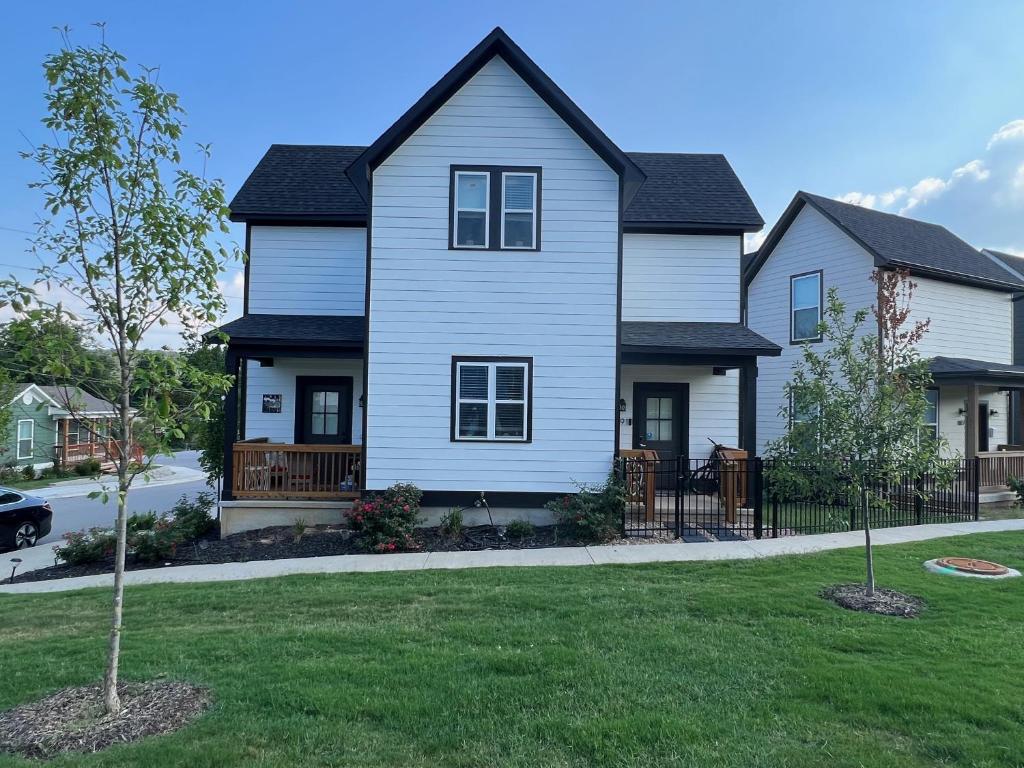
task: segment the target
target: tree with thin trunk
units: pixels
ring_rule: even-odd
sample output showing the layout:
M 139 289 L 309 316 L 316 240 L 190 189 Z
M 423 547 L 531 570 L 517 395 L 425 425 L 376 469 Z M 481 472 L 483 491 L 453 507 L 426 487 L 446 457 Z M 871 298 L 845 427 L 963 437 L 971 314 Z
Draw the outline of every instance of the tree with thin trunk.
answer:
M 101 40 L 96 46 L 72 46 L 67 28 L 61 30 L 62 47 L 44 60 L 47 112 L 43 122 L 51 139 L 23 154 L 40 168 L 40 178 L 30 186 L 42 192 L 47 214 L 39 224 L 32 248 L 40 264 L 36 281 L 26 285 L 12 278 L 0 284 L 16 313 L 36 322 L 62 322 L 70 315 L 85 321 L 100 340 L 111 349 L 116 363 L 110 397 L 114 412 L 110 434 L 118 448 L 111 457 L 116 468 L 117 538 L 112 621 L 104 686 L 105 710 L 112 714 L 121 710 L 117 686 L 122 627 L 126 544 L 126 500 L 133 480 L 147 470 L 150 459 L 138 462 L 136 433 L 143 424 L 154 452 L 183 437 L 183 427 L 196 413 L 209 416 L 209 403 L 229 389 L 231 377 L 198 369 L 180 355 L 148 352 L 141 346 L 149 333 L 165 325 L 178 326 L 186 340 L 194 340 L 225 308 L 217 277 L 225 262 L 237 256 L 237 249 L 214 243 L 229 228 L 222 182 L 205 178 L 206 146 L 202 149 L 199 173 L 185 167 L 179 147 L 184 127 L 178 97 L 158 84 L 158 70 L 143 68 L 137 76 L 128 73 L 124 56 Z M 57 382 L 67 382 L 74 369 L 62 351 L 49 353 L 41 364 Z
M 766 454 L 773 458 L 768 475 L 769 488 L 781 498 L 816 498 L 833 509 L 856 508 L 865 535 L 866 595 L 874 598 L 875 585 L 871 539 L 871 512 L 890 508 L 894 489 L 902 489 L 923 496 L 924 490 L 912 480 L 930 473 L 939 488 L 952 480 L 954 462 L 939 458 L 945 443 L 923 427 L 928 406 L 927 391 L 932 382 L 928 363 L 917 350 L 928 329 L 928 321 L 912 321 L 911 306 L 915 285 L 905 271 L 876 270 L 871 278 L 876 287 L 877 303 L 871 308 L 849 312 L 833 287 L 828 293 L 823 322 L 818 327 L 821 343 L 805 343 L 785 388 L 787 401 L 780 413 L 789 422 L 787 433 L 767 447 Z

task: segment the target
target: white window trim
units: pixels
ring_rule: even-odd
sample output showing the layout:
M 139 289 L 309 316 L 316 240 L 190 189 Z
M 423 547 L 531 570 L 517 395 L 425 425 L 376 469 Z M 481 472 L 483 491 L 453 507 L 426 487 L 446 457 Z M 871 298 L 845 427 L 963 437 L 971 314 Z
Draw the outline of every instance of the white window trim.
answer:
M 529 434 L 529 420 L 530 376 L 529 363 L 517 361 L 480 360 L 478 361 L 458 361 L 456 366 L 455 395 L 455 417 L 454 440 L 458 442 L 502 442 L 521 443 L 528 442 Z M 496 371 L 497 367 L 519 368 L 523 370 L 523 398 L 512 400 L 498 400 L 496 396 Z M 507 404 L 523 405 L 522 436 L 496 436 L 496 404 Z M 463 367 L 486 367 L 488 371 L 488 387 L 487 400 L 461 397 L 461 375 Z M 461 436 L 461 407 L 463 403 L 483 403 L 487 405 L 486 416 L 487 427 L 485 436 Z
M 790 338 L 792 343 L 808 341 L 816 341 L 821 338 L 819 334 L 805 337 L 797 337 L 795 330 L 795 311 L 817 307 L 817 320 L 815 328 L 822 323 L 823 311 L 821 298 L 822 292 L 822 272 L 815 272 L 807 274 L 792 276 L 790 280 Z M 818 287 L 816 304 L 804 306 L 796 306 L 796 283 L 799 281 L 815 279 Z
M 501 204 L 501 225 L 500 230 L 501 248 L 505 250 L 536 250 L 537 236 L 537 199 L 539 183 L 538 174 L 534 172 L 511 171 L 502 173 Z M 529 210 L 531 215 L 532 231 L 531 244 L 527 246 L 512 246 L 507 244 L 505 240 L 505 230 L 506 214 L 511 213 L 526 213 L 526 209 L 508 209 L 505 202 L 506 180 L 510 176 L 527 176 L 533 178 L 533 185 L 532 206 Z
M 938 440 L 940 433 L 940 418 L 941 396 L 940 389 L 937 387 L 928 387 L 926 392 L 935 392 L 935 422 L 922 422 L 924 426 L 930 428 L 934 427 L 935 439 Z
M 452 247 L 457 249 L 486 250 L 490 248 L 489 238 L 490 234 L 490 183 L 491 173 L 484 171 L 467 171 L 454 171 L 455 187 L 452 194 L 454 198 L 452 209 Z M 459 243 L 458 217 L 460 211 L 485 213 L 484 226 L 484 245 L 464 245 Z M 485 180 L 485 208 L 460 207 L 459 194 L 459 179 L 463 176 L 483 176 Z
M 35 422 L 31 419 L 22 419 L 17 422 L 16 443 L 17 460 L 26 459 L 32 459 L 34 456 L 34 430 Z M 30 445 L 29 453 L 26 455 L 21 454 L 21 444 L 25 438 L 21 438 L 21 424 L 30 424 L 30 433 L 28 438 Z

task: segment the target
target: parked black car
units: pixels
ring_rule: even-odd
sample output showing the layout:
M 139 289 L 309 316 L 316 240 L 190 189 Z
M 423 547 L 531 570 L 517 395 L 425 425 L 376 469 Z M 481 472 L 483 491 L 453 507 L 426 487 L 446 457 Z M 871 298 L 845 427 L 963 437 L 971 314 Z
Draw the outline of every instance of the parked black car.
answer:
M 0 551 L 7 549 L 21 549 L 33 546 L 51 531 L 52 517 L 53 512 L 49 503 L 41 498 L 28 495 L 16 490 L 0 487 Z

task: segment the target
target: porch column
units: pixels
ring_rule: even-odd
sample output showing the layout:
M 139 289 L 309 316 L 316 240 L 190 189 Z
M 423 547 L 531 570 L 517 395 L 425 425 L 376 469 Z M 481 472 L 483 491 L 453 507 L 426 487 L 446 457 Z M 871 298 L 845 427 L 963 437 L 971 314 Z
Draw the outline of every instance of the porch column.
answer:
M 972 383 L 967 386 L 967 402 L 965 420 L 965 455 L 967 459 L 973 459 L 978 453 L 979 436 L 978 431 L 979 389 L 977 384 Z
M 233 351 L 229 347 L 225 354 L 225 372 L 235 378 L 224 399 L 224 438 L 223 477 L 221 497 L 224 501 L 232 501 L 233 475 L 233 445 L 238 437 L 238 381 L 239 359 L 237 352 Z
M 748 457 L 753 458 L 757 453 L 756 430 L 757 388 L 757 379 L 758 371 L 756 362 L 743 364 L 740 374 L 741 393 L 740 416 L 740 447 L 748 452 Z

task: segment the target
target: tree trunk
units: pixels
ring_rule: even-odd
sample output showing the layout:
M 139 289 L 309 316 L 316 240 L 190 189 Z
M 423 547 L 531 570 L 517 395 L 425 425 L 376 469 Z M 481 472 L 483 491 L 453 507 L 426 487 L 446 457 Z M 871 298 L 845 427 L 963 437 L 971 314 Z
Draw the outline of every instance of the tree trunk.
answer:
M 121 705 L 117 689 L 119 665 L 120 643 L 122 627 L 124 582 L 126 551 L 126 511 L 127 487 L 122 459 L 119 463 L 118 508 L 115 529 L 117 538 L 115 558 L 113 609 L 112 624 L 108 647 L 108 660 L 104 683 L 104 708 L 107 715 L 115 715 L 119 713 Z
M 873 567 L 873 555 L 869 515 L 868 495 L 866 489 L 861 489 L 861 507 L 865 538 L 866 569 L 867 573 L 865 594 L 869 597 L 873 597 L 875 590 L 875 581 Z

